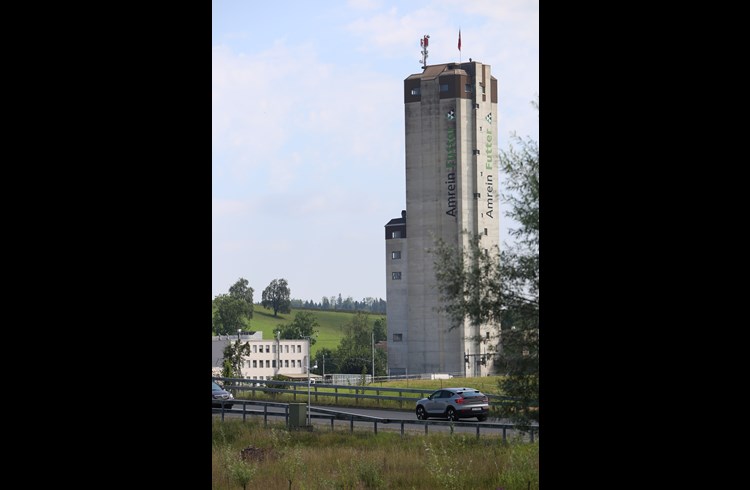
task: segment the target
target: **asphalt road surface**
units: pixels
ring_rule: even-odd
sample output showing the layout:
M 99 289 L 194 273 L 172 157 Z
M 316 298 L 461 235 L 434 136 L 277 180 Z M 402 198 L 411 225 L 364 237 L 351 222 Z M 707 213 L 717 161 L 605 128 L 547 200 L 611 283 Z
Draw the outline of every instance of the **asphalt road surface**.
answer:
M 377 432 L 401 432 L 402 427 L 401 421 L 405 421 L 403 428 L 404 433 L 425 433 L 425 422 L 429 422 L 427 426 L 427 433 L 451 433 L 451 423 L 445 418 L 431 418 L 426 421 L 419 421 L 413 411 L 321 406 L 313 405 L 311 407 L 311 423 L 315 430 L 331 430 L 331 419 L 328 415 L 335 411 L 339 418 L 333 420 L 333 430 L 352 431 L 352 423 L 349 418 L 350 414 L 379 418 L 377 425 Z M 478 426 L 480 437 L 503 437 L 504 429 L 491 427 L 495 424 L 510 424 L 507 420 L 490 418 L 484 422 L 478 422 L 476 418 L 467 418 L 453 424 L 453 433 L 476 434 Z M 269 407 L 267 409 L 267 417 L 268 423 L 285 423 L 285 409 L 281 407 Z M 264 407 L 257 405 L 247 405 L 245 418 L 264 418 Z M 353 425 L 354 430 L 374 432 L 376 425 L 374 421 L 354 420 Z M 224 414 L 225 419 L 242 419 L 242 404 L 235 404 L 232 409 Z M 510 429 L 505 429 L 506 438 L 511 438 L 519 435 L 517 431 Z M 214 409 L 213 417 L 221 418 L 220 410 Z M 527 441 L 531 438 L 528 433 L 522 437 Z M 316 415 L 327 415 L 324 417 L 316 417 Z M 535 440 L 539 437 L 535 433 Z

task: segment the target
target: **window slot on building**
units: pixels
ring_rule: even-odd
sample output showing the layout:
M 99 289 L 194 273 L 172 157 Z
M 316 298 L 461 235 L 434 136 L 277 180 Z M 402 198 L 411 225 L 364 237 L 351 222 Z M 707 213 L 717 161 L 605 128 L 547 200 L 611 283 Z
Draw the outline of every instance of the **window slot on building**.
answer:
M 470 93 L 474 90 L 472 90 L 472 86 L 469 84 L 465 84 L 465 91 L 466 93 Z
M 419 96 L 421 95 L 421 91 L 420 87 L 416 87 L 412 89 L 411 90 L 411 95 L 414 96 Z
M 252 347 L 252 351 L 253 353 L 257 353 L 257 345 L 253 345 Z
M 401 280 L 401 272 L 392 272 L 392 280 Z
M 284 367 L 287 368 L 289 367 L 289 360 L 285 360 L 284 363 Z
M 268 360 L 265 361 L 265 366 L 266 368 L 270 368 L 270 361 Z
M 272 347 L 272 353 L 276 353 L 276 346 L 275 343 Z
M 252 366 L 253 368 L 257 368 L 257 360 L 253 360 L 252 362 Z
M 402 334 L 399 333 L 399 334 L 394 333 L 393 336 L 393 342 L 402 342 Z
M 266 353 L 270 353 L 270 345 L 266 345 L 265 347 L 265 351 Z
M 486 228 L 484 228 L 484 234 L 485 236 L 488 235 L 488 229 Z
M 393 239 L 394 238 L 401 238 L 401 231 L 399 230 L 397 231 L 393 231 L 391 235 Z
M 448 92 L 449 88 L 448 89 L 448 84 L 440 84 L 440 92 Z
M 285 353 L 288 353 L 289 351 L 289 346 L 287 345 L 283 346 L 285 347 Z
M 290 361 L 292 362 L 291 367 L 294 368 L 296 367 L 296 361 L 294 360 Z
M 271 368 L 272 366 L 272 368 L 276 368 L 276 360 L 272 360 Z
M 479 105 L 477 102 L 475 105 L 476 110 L 477 109 L 479 109 Z M 480 129 L 481 131 L 481 128 Z
M 478 155 L 480 154 L 480 150 L 478 149 L 474 149 L 473 152 L 474 155 Z
M 401 259 L 401 251 L 393 251 L 391 255 L 392 255 L 392 259 Z

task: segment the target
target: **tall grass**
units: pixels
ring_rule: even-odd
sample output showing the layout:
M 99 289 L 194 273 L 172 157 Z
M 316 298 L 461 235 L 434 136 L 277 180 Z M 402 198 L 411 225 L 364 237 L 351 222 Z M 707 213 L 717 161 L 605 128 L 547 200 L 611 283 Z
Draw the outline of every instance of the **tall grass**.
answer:
M 267 429 L 258 421 L 213 420 L 212 425 L 212 488 L 219 490 L 244 488 L 243 482 L 251 488 L 278 489 L 363 489 L 396 488 L 418 489 L 461 488 L 517 490 L 539 489 L 538 443 L 502 442 L 501 438 L 484 438 L 480 440 L 468 435 L 454 434 L 406 435 L 402 438 L 400 434 L 319 430 L 315 428 L 311 431 L 290 431 L 282 424 L 270 424 Z

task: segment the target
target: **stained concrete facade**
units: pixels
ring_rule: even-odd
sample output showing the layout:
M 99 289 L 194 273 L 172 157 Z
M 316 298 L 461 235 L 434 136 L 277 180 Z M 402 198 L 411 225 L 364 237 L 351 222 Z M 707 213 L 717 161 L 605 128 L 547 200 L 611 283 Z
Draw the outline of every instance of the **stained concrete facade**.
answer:
M 499 243 L 499 208 L 497 159 L 498 85 L 488 65 L 472 61 L 426 66 L 422 73 L 409 76 L 404 82 L 405 124 L 406 204 L 402 217 L 386 223 L 386 254 L 388 357 L 390 374 L 447 373 L 464 376 L 482 376 L 491 373 L 491 355 L 483 365 L 482 356 L 488 352 L 488 336 L 497 337 L 496 327 L 489 325 L 472 327 L 467 323 L 453 327 L 448 317 L 439 312 L 439 294 L 435 279 L 434 256 L 427 251 L 435 247 L 437 237 L 461 250 L 467 245 L 468 236 L 461 233 L 480 234 L 483 248 L 491 250 Z

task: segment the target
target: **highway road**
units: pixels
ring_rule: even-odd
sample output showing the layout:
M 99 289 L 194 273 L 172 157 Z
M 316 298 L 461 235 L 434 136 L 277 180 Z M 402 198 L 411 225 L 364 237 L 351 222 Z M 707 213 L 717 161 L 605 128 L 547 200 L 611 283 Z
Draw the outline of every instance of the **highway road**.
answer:
M 315 415 L 326 415 L 336 413 L 338 418 L 333 421 L 333 430 L 352 430 L 351 414 L 358 416 L 375 417 L 381 419 L 377 424 L 377 432 L 402 432 L 402 426 L 401 421 L 405 421 L 403 428 L 404 433 L 425 433 L 425 421 L 419 421 L 413 411 L 399 410 L 389 410 L 366 408 L 319 406 L 312 404 L 311 409 L 311 422 L 316 430 L 331 429 L 331 417 L 319 418 Z M 503 437 L 503 428 L 493 428 L 491 424 L 509 424 L 509 420 L 489 418 L 486 422 L 478 422 L 476 418 L 462 419 L 453 424 L 453 433 L 459 433 L 476 435 L 478 426 L 480 437 Z M 445 418 L 429 418 L 427 428 L 427 433 L 451 433 L 451 423 Z M 285 408 L 268 406 L 268 423 L 284 423 Z M 352 425 L 355 431 L 375 432 L 375 421 L 355 420 Z M 246 405 L 246 417 L 264 417 L 264 407 L 257 405 Z M 235 404 L 230 412 L 225 412 L 225 418 L 242 419 L 242 405 Z M 505 429 L 506 437 L 510 438 L 518 435 L 517 431 L 510 429 Z M 214 417 L 221 417 L 218 409 L 214 409 Z M 530 438 L 527 433 L 524 438 L 527 442 Z M 535 433 L 535 440 L 539 437 Z

